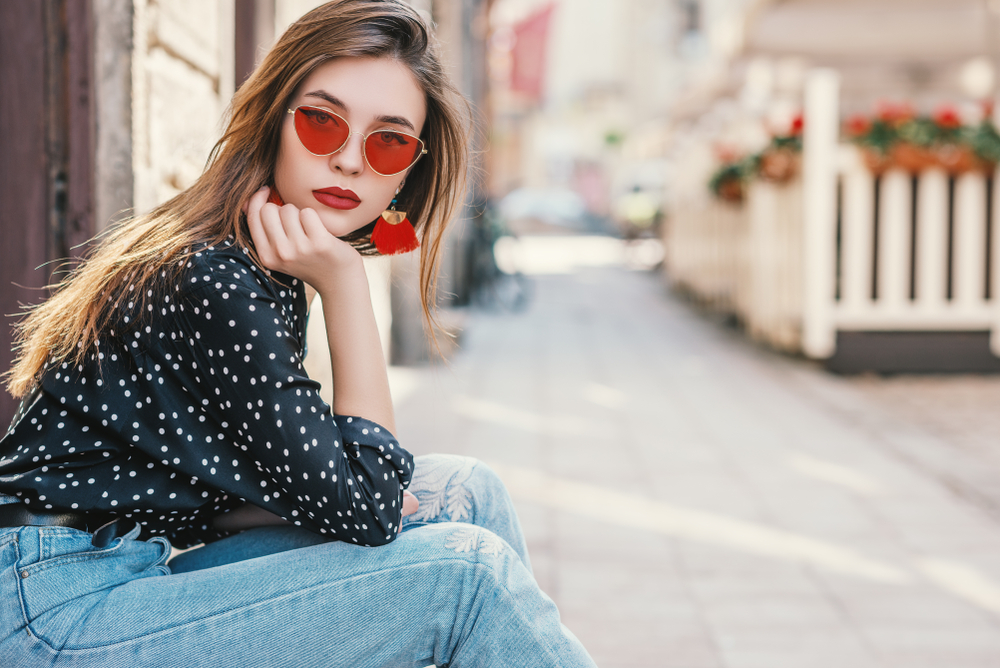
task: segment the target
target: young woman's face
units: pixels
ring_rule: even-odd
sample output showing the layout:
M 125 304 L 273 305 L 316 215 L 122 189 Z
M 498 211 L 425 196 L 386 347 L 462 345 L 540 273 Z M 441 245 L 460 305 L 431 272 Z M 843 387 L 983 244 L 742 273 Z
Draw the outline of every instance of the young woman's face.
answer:
M 301 209 L 310 208 L 316 211 L 327 229 L 336 236 L 344 236 L 375 220 L 389 205 L 407 172 L 386 176 L 379 175 L 366 163 L 362 149 L 363 137 L 380 130 L 391 130 L 419 137 L 425 120 L 426 106 L 423 93 L 406 64 L 387 58 L 362 58 L 344 57 L 322 64 L 306 78 L 289 104 L 290 110 L 305 105 L 334 112 L 346 120 L 352 133 L 342 150 L 327 156 L 316 156 L 304 147 L 297 134 L 293 115 L 285 113 L 275 171 L 275 185 L 283 201 Z

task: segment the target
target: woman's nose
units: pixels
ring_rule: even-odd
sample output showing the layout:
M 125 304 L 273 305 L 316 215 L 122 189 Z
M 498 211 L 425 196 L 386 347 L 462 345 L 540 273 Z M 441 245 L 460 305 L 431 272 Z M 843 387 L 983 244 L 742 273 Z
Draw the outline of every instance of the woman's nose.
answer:
M 331 155 L 330 160 L 331 168 L 337 170 L 341 171 L 346 174 L 356 174 L 361 172 L 364 168 L 364 159 L 362 149 L 364 138 L 360 133 L 352 133 L 345 145 L 340 151 Z

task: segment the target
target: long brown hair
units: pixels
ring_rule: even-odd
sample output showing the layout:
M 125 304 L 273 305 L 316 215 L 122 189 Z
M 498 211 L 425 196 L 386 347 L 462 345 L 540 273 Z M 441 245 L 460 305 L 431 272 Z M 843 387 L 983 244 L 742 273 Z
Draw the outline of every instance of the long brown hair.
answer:
M 334 0 L 305 15 L 288 28 L 232 100 L 227 129 L 210 154 L 205 172 L 191 187 L 160 206 L 111 230 L 76 269 L 54 287 L 53 297 L 29 309 L 27 317 L 17 326 L 17 360 L 8 374 L 7 389 L 17 398 L 29 392 L 47 365 L 63 362 L 81 363 L 115 321 L 124 301 L 137 301 L 145 314 L 148 300 L 178 277 L 196 243 L 222 244 L 231 236 L 239 246 L 248 247 L 258 265 L 241 207 L 263 184 L 271 184 L 286 105 L 302 81 L 320 64 L 339 57 L 388 57 L 407 64 L 425 95 L 427 113 L 422 135 L 429 151 L 412 169 L 398 198 L 398 208 L 407 212 L 421 240 L 420 283 L 425 319 L 431 325 L 443 230 L 464 193 L 468 145 L 468 107 L 444 72 L 436 46 L 424 22 L 414 9 L 400 0 Z M 346 238 L 364 255 L 378 254 L 370 242 L 370 226 Z

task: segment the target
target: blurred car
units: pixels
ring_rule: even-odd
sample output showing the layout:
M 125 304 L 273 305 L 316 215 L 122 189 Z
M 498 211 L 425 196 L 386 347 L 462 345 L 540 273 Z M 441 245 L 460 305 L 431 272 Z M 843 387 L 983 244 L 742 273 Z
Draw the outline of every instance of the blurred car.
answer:
M 615 217 L 621 236 L 626 239 L 655 238 L 659 236 L 659 228 L 662 217 L 657 198 L 653 193 L 643 190 L 639 186 L 635 186 L 632 191 L 621 196 L 616 200 L 614 209 Z
M 499 211 L 506 224 L 514 234 L 577 233 L 606 233 L 605 221 L 589 212 L 582 197 L 572 190 L 556 188 L 520 188 L 512 191 L 499 201 Z

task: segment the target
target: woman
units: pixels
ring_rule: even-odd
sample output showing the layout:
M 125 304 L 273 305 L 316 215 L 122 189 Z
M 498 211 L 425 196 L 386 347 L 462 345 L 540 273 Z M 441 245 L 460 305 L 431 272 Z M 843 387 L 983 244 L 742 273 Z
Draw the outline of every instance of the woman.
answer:
M 405 234 L 412 220 L 421 240 L 421 287 L 429 303 L 441 234 L 460 193 L 467 146 L 455 99 L 419 15 L 399 0 L 338 0 L 310 12 L 288 30 L 233 100 L 231 120 L 202 177 L 187 191 L 112 233 L 51 299 L 34 309 L 22 325 L 19 353 L 8 388 L 24 401 L 0 448 L 0 652 L 5 666 L 260 666 L 323 665 L 580 666 L 593 664 L 534 581 L 516 516 L 501 484 L 482 464 L 462 457 L 414 458 L 395 440 L 392 405 L 360 254 L 406 250 L 416 241 Z M 322 296 L 334 375 L 333 414 L 301 367 L 308 302 L 316 292 Z M 182 548 L 204 543 L 167 563 L 171 543 Z

